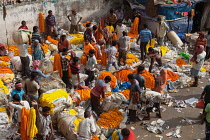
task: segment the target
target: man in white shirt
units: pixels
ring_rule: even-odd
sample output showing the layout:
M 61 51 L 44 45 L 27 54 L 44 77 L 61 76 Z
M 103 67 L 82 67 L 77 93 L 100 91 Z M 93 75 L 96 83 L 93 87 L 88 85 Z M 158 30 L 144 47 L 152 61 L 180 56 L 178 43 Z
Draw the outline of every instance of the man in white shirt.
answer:
M 89 55 L 88 60 L 86 66 L 86 73 L 88 76 L 88 77 L 85 81 L 85 85 L 88 86 L 89 86 L 90 82 L 94 80 L 95 74 L 94 75 L 95 67 L 96 63 L 97 65 L 97 61 L 95 55 L 94 56 L 95 50 L 91 49 L 90 51 L 89 49 Z
M 31 45 L 31 41 L 30 36 L 28 36 L 29 40 L 29 44 L 25 43 L 26 44 L 18 44 L 18 48 L 20 56 L 22 67 L 22 76 L 25 76 L 29 77 L 30 75 L 30 71 L 29 67 L 30 61 L 28 51 L 29 45 Z
M 117 10 L 115 12 L 116 15 L 118 20 L 123 20 L 124 17 L 123 12 L 121 8 L 121 6 L 119 6 Z
M 156 33 L 158 45 L 163 46 L 164 44 L 164 38 L 166 34 L 167 30 L 169 30 L 169 28 L 167 24 L 163 21 L 162 21 L 160 17 L 158 17 L 157 22 L 158 20 L 158 25 L 156 31 Z
M 118 60 L 118 64 L 119 66 L 122 58 L 123 60 L 124 66 L 126 63 L 126 57 L 127 51 L 129 47 L 130 39 L 131 38 L 127 36 L 127 32 L 123 31 L 123 36 L 119 38 L 118 42 L 119 48 L 118 46 L 119 50 L 118 48 L 119 53 Z
M 84 115 L 85 119 L 80 122 L 79 127 L 78 134 L 79 132 L 78 140 L 90 140 L 92 136 L 92 133 L 93 135 L 96 131 L 96 128 L 94 122 L 90 119 L 91 115 L 89 111 L 85 111 Z
M 71 22 L 70 33 L 73 33 L 74 31 L 74 29 L 77 33 L 79 29 L 78 28 L 79 22 L 81 21 L 82 17 L 77 13 L 75 9 L 73 11 L 72 9 L 72 14 L 67 16 L 70 22 Z
M 13 122 L 17 122 L 15 123 L 19 122 L 19 123 L 21 122 L 21 118 L 22 108 L 25 107 L 29 110 L 30 108 L 30 106 L 28 102 L 26 101 L 21 101 L 19 96 L 20 95 L 16 94 L 12 97 L 13 99 L 13 101 L 8 103 L 10 104 L 9 105 L 10 109 L 13 109 L 14 110 L 13 117 Z
M 123 32 L 122 34 L 123 31 L 128 32 L 126 25 L 122 24 L 122 20 L 118 20 L 117 23 L 117 25 L 115 31 L 117 33 L 118 41 L 119 39 L 119 38 L 123 36 Z

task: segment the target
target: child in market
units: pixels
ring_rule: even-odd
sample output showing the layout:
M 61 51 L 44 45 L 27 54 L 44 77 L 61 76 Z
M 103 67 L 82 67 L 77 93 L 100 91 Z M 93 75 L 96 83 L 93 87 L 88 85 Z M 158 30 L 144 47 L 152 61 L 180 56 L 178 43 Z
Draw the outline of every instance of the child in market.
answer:
M 32 105 L 36 106 L 35 109 L 36 109 L 37 123 L 38 132 L 37 137 L 38 140 L 47 140 L 51 138 L 51 136 L 52 138 L 54 134 L 53 132 L 53 128 L 51 119 L 50 114 L 50 107 L 46 106 L 42 108 L 42 113 L 40 113 L 38 107 L 38 103 L 34 100 L 33 102 L 32 100 Z

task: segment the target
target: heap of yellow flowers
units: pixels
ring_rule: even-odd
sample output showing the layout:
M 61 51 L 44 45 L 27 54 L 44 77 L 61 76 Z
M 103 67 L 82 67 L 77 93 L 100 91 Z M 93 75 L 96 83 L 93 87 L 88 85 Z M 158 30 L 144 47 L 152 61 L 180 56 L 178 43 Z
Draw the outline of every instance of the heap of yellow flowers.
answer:
M 119 112 L 117 108 L 113 108 L 115 109 L 108 110 L 108 111 L 101 114 L 100 117 L 100 118 L 97 122 L 98 126 L 99 126 L 103 127 L 107 129 L 112 128 L 117 128 L 122 120 L 123 120 L 122 113 L 120 111 Z
M 104 80 L 104 79 L 106 76 L 110 76 L 111 78 L 110 84 L 111 88 L 116 88 L 117 82 L 117 80 L 115 76 L 110 73 L 112 72 L 107 71 L 103 71 L 99 76 L 99 80 Z
M 162 55 L 165 55 L 169 49 L 168 48 L 167 46 L 161 46 L 160 49 L 162 53 Z
M 90 96 L 91 89 L 79 89 L 81 90 L 75 89 L 75 91 L 77 91 L 81 98 L 81 100 L 78 100 L 77 103 L 79 103 L 81 101 L 87 100 L 91 97 Z
M 73 109 L 69 109 L 69 114 L 72 115 L 76 115 L 77 113 L 77 111 Z
M 50 113 L 54 113 L 55 104 L 54 106 L 53 102 L 57 99 L 58 99 L 62 97 L 65 97 L 67 101 L 69 98 L 69 94 L 65 91 L 60 89 L 58 90 L 52 90 L 52 92 L 46 93 L 41 95 L 39 99 L 40 103 L 40 104 L 42 107 L 47 106 L 51 108 Z
M 70 44 L 76 45 L 81 44 L 84 42 L 84 35 L 80 34 L 70 34 L 70 36 L 74 36 L 76 38 L 72 38 L 70 41 Z
M 6 107 L 0 107 L 0 111 L 6 111 Z
M 80 123 L 83 119 L 79 118 L 77 118 L 71 123 L 74 125 L 74 129 L 77 133 L 78 132 L 78 128 Z
M 9 65 L 9 63 L 5 62 L 0 62 L 0 67 L 8 67 Z
M 6 83 L 10 83 L 14 78 L 14 74 L 10 68 L 8 67 L 1 67 L 0 70 L 0 80 L 1 80 Z
M 19 52 L 18 47 L 15 45 L 9 45 L 11 46 L 6 46 L 6 47 L 8 50 L 8 52 L 14 52 L 14 56 L 19 56 L 20 55 Z
M 10 61 L 10 57 L 6 56 L 1 56 L 0 59 L 2 61 L 6 61 L 6 62 Z
M 7 94 L 9 93 L 9 90 L 7 86 L 6 87 L 1 79 L 0 81 L 0 92 L 4 92 L 2 93 Z
M 140 61 L 136 56 L 131 53 L 127 53 L 126 55 L 127 57 L 126 62 L 127 63 L 125 64 L 132 65 L 132 62 L 140 62 Z
M 47 40 L 52 43 L 56 45 L 57 45 L 59 41 L 55 40 L 50 36 L 47 36 Z
M 131 90 L 127 89 L 120 92 L 121 93 L 127 98 L 125 99 L 128 99 L 130 98 L 130 91 Z
M 206 72 L 206 70 L 203 66 L 200 70 L 200 72 Z

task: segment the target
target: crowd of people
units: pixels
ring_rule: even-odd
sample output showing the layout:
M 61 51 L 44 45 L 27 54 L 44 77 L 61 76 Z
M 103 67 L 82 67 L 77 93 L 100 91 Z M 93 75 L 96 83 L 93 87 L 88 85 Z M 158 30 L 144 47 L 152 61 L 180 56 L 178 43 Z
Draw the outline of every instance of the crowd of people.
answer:
M 96 79 L 95 75 L 98 68 L 96 56 L 102 59 L 102 52 L 107 53 L 108 63 L 106 66 L 106 71 L 111 71 L 113 65 L 116 71 L 118 71 L 120 66 L 126 65 L 126 55 L 130 48 L 130 39 L 134 38 L 128 36 L 128 29 L 124 23 L 125 15 L 120 6 L 115 12 L 112 8 L 106 18 L 105 23 L 100 22 L 98 25 L 86 24 L 86 29 L 84 33 L 84 46 L 83 55 L 87 61 L 85 68 L 85 85 L 80 84 L 84 81 L 81 81 L 80 58 L 76 56 L 75 51 L 70 51 L 71 45 L 65 35 L 61 35 L 59 39 L 58 36 L 56 26 L 56 20 L 51 10 L 48 11 L 48 15 L 46 18 L 47 35 L 58 40 L 58 51 L 54 58 L 55 70 L 58 70 L 61 78 L 66 85 L 67 92 L 73 89 L 91 88 L 91 92 L 90 98 L 91 102 L 92 110 L 99 116 L 102 112 L 100 104 L 100 97 L 105 98 L 106 85 L 111 81 L 111 77 L 107 76 L 102 80 L 95 81 L 95 86 L 91 87 L 91 83 Z M 18 44 L 18 48 L 22 65 L 22 77 L 25 81 L 23 86 L 22 81 L 15 82 L 15 88 L 11 93 L 11 101 L 9 104 L 10 108 L 15 110 L 13 117 L 13 122 L 21 123 L 21 110 L 24 106 L 28 109 L 32 106 L 36 106 L 37 122 L 38 131 L 37 140 L 48 140 L 54 134 L 53 127 L 50 115 L 50 107 L 43 107 L 41 113 L 38 108 L 39 104 L 39 98 L 42 93 L 41 90 L 41 77 L 45 78 L 49 76 L 42 73 L 38 68 L 45 57 L 44 52 L 41 47 L 44 43 L 44 37 L 40 35 L 38 26 L 34 26 L 33 28 L 32 39 L 29 35 L 29 42 L 24 44 Z M 146 90 L 145 81 L 144 77 L 140 75 L 145 69 L 144 64 L 148 58 L 151 60 L 149 68 L 149 72 L 151 73 L 155 62 L 157 62 L 161 72 L 155 78 L 155 84 L 154 91 L 158 92 L 157 100 L 154 104 L 154 106 L 147 109 L 147 116 L 143 119 L 147 120 L 150 119 L 151 108 L 156 107 L 158 112 L 157 116 L 161 118 L 160 104 L 167 81 L 166 69 L 162 67 L 163 65 L 161 60 L 162 52 L 152 47 L 148 48 L 148 54 L 146 50 L 146 45 L 151 42 L 152 37 L 157 38 L 158 45 L 160 46 L 164 45 L 166 39 L 165 37 L 169 28 L 162 18 L 157 18 L 157 23 L 156 32 L 152 33 L 149 29 L 147 24 L 143 25 L 144 30 L 141 30 L 141 19 L 143 16 L 135 9 L 133 9 L 133 22 L 135 18 L 139 18 L 137 43 L 140 39 L 140 59 L 142 60 L 141 65 L 137 67 L 138 74 L 128 74 L 129 83 L 131 83 L 130 90 L 130 96 L 128 101 L 129 105 L 129 119 L 126 124 L 132 124 L 137 121 L 136 112 L 140 99 L 141 93 Z M 192 74 L 195 80 L 191 87 L 198 87 L 199 72 L 203 65 L 205 60 L 208 60 L 210 56 L 210 30 L 206 36 L 203 32 L 199 33 L 199 37 L 196 42 L 191 60 L 193 63 L 192 70 Z M 97 130 L 90 120 L 91 113 L 87 110 L 84 114 L 85 119 L 80 122 L 79 128 L 78 139 L 83 140 L 91 139 L 92 134 Z M 203 123 L 206 117 L 206 127 L 209 132 L 210 130 L 210 122 L 209 118 L 210 110 L 210 99 L 208 99 L 210 94 L 209 85 L 207 85 L 200 97 L 205 99 L 205 106 L 202 122 Z M 71 23 L 70 34 L 79 32 L 79 24 L 83 18 L 74 8 L 67 17 Z M 135 136 L 132 130 L 125 128 L 120 131 L 124 140 L 135 140 Z M 0 43 L 0 56 L 8 56 L 8 51 L 4 45 Z M 29 59 L 28 48 L 31 44 L 32 52 L 33 69 L 30 69 L 29 65 L 31 60 Z M 25 21 L 21 21 L 21 25 L 18 29 L 28 30 L 28 28 Z M 99 34 L 103 34 L 103 38 L 99 38 Z M 113 39 L 114 34 L 117 35 L 117 39 Z M 209 140 L 209 134 L 206 134 Z M 106 27 L 108 26 L 113 28 L 113 29 Z M 116 54 L 119 54 L 117 59 Z M 70 59 L 68 56 L 70 53 Z

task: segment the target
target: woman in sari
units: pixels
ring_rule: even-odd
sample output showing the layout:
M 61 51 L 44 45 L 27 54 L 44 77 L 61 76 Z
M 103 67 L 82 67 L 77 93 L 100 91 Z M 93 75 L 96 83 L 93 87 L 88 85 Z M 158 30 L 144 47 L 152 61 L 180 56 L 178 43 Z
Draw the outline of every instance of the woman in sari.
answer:
M 44 57 L 44 53 L 42 52 L 44 52 L 41 46 L 40 45 L 39 41 L 38 40 L 34 40 L 33 44 L 32 45 L 32 56 L 33 60 L 42 60 Z

